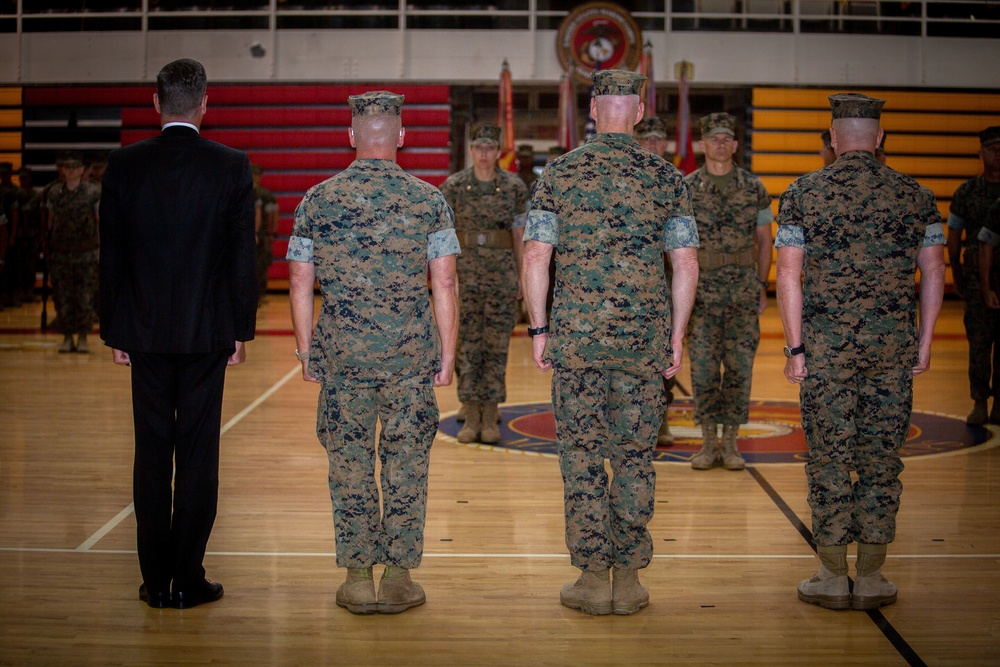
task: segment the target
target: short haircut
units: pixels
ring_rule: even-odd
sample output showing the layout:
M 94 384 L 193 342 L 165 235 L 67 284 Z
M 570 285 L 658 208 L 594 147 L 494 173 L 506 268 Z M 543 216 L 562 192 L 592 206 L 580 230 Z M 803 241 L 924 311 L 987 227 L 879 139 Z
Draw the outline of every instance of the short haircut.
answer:
M 173 117 L 192 117 L 200 106 L 207 90 L 207 76 L 202 64 L 194 60 L 185 58 L 171 62 L 164 66 L 157 75 L 157 93 L 161 114 Z

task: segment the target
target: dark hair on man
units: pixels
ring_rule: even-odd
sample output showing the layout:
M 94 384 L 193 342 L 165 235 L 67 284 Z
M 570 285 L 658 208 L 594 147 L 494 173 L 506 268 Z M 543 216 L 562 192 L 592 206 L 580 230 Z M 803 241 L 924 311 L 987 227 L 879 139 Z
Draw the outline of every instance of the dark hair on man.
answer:
M 205 95 L 207 87 L 207 77 L 203 65 L 197 61 L 185 58 L 171 62 L 164 66 L 157 75 L 157 93 L 161 114 L 174 117 L 191 117 L 198 109 Z

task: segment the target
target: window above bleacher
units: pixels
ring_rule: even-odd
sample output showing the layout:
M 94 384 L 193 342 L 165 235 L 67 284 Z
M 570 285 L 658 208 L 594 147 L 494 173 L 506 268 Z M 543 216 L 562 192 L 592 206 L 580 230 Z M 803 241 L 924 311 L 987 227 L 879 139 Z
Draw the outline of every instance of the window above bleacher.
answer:
M 200 30 L 311 30 L 344 29 L 413 30 L 557 30 L 568 12 L 580 3 L 572 0 L 494 0 L 490 2 L 442 2 L 438 0 L 407 0 L 404 4 L 394 0 L 93 0 L 21 0 L 0 0 L 0 32 L 62 32 Z M 969 2 L 957 0 L 622 0 L 617 3 L 630 12 L 643 31 L 667 31 L 866 34 L 913 36 L 1000 38 L 1000 1 Z

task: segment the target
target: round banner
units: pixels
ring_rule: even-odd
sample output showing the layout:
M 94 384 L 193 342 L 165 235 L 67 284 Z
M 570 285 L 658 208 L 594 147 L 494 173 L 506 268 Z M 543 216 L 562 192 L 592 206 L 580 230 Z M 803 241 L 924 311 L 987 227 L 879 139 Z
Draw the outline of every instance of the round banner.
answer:
M 641 31 L 629 12 L 616 4 L 607 2 L 592 2 L 577 7 L 569 13 L 560 26 L 557 36 L 557 53 L 564 70 L 573 72 L 575 80 L 590 85 L 594 71 L 600 69 L 635 69 L 640 59 L 642 42 Z
M 797 402 L 759 400 L 750 402 L 750 422 L 739 427 L 738 449 L 749 464 L 785 463 L 805 463 L 808 455 Z M 967 427 L 962 418 L 932 413 L 913 412 L 909 432 L 901 453 L 904 459 L 954 453 L 995 446 L 998 440 L 989 429 L 978 427 Z M 533 454 L 556 455 L 555 424 L 550 402 L 501 406 L 500 443 L 488 446 L 472 442 L 470 446 L 481 448 L 500 448 Z M 701 426 L 694 423 L 694 407 L 689 398 L 673 402 L 669 409 L 669 424 L 676 441 L 670 446 L 656 446 L 653 461 L 688 464 L 702 446 Z M 462 425 L 452 414 L 442 417 L 439 429 L 449 440 L 454 440 Z

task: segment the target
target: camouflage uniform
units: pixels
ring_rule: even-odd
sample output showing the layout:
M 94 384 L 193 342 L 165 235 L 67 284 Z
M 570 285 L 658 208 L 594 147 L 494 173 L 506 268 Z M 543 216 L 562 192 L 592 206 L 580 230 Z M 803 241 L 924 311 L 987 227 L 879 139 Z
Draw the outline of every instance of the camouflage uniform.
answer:
M 323 295 L 323 303 L 310 348 L 309 371 L 323 383 L 318 406 L 317 435 L 328 452 L 330 489 L 335 523 L 338 566 L 363 569 L 377 563 L 406 568 L 418 567 L 422 556 L 429 453 L 437 428 L 439 415 L 433 388 L 433 376 L 440 366 L 440 348 L 427 289 L 428 260 L 460 252 L 453 228 L 453 213 L 436 188 L 406 173 L 392 160 L 356 160 L 344 171 L 309 190 L 295 212 L 294 230 L 287 256 L 290 261 L 313 262 Z M 384 508 L 380 516 L 379 489 L 374 476 L 376 419 L 382 423 L 379 450 Z
M 82 181 L 76 189 L 68 190 L 63 182 L 56 184 L 49 193 L 47 203 L 50 214 L 51 237 L 49 241 L 49 253 L 51 282 L 58 287 L 53 294 L 58 317 L 59 331 L 64 334 L 88 333 L 92 327 L 94 319 L 93 297 L 98 283 L 98 239 L 97 212 L 100 200 L 100 187 L 86 181 Z
M 918 362 L 916 301 L 913 283 L 917 256 L 922 247 L 945 244 L 941 219 L 932 194 L 907 176 L 880 164 L 872 153 L 853 151 L 841 154 L 834 164 L 795 180 L 781 197 L 775 246 L 805 249 L 802 328 L 808 374 L 800 389 L 802 423 L 810 452 L 806 466 L 814 541 L 819 546 L 845 545 L 852 542 L 881 546 L 893 541 L 901 487 L 898 477 L 904 466 L 898 453 L 907 435 L 912 403 L 912 369 Z M 852 484 L 850 472 L 855 471 L 858 481 Z
M 770 196 L 762 182 L 747 170 L 734 165 L 731 177 L 723 191 L 715 184 L 704 166 L 687 176 L 685 180 L 690 190 L 700 240 L 699 259 L 700 271 L 695 303 L 688 329 L 688 350 L 691 360 L 691 375 L 695 406 L 695 422 L 707 424 L 739 425 L 749 421 L 749 402 L 754 358 L 759 342 L 759 311 L 761 287 L 756 264 L 755 235 L 758 225 L 771 225 Z
M 949 230 L 964 231 L 962 264 L 963 270 L 962 294 L 965 302 L 964 320 L 969 346 L 969 358 L 968 373 L 972 401 L 985 401 L 1000 394 L 1000 312 L 987 308 L 984 302 L 979 270 L 979 233 L 986 221 L 987 213 L 991 204 L 1000 198 L 1000 182 L 990 182 L 981 175 L 964 182 L 955 192 L 950 205 L 950 213 L 947 223 Z M 1000 266 L 994 264 L 993 276 L 1000 274 Z
M 679 172 L 665 160 L 645 150 L 628 134 L 603 133 L 595 136 L 589 143 L 550 162 L 536 184 L 524 238 L 553 245 L 557 249 L 554 300 L 546 355 L 555 368 L 552 390 L 565 501 L 566 539 L 573 565 L 587 572 L 617 567 L 631 571 L 647 566 L 653 553 L 647 525 L 653 513 L 655 478 L 651 456 L 665 407 L 661 372 L 672 363 L 670 309 L 662 255 L 665 250 L 697 246 L 698 237 L 691 211 L 688 191 Z M 602 451 L 608 451 L 614 477 L 609 486 Z
M 271 214 L 278 210 L 278 201 L 271 191 L 261 185 L 255 185 L 253 191 L 256 209 L 260 212 L 261 222 L 257 235 L 258 280 L 259 280 L 258 291 L 259 299 L 263 301 L 268 282 L 268 272 L 273 260 L 273 244 L 275 236 L 275 230 L 270 228 L 268 220 Z
M 525 210 L 527 199 L 527 190 L 522 180 L 516 175 L 498 168 L 493 182 L 479 182 L 472 166 L 449 177 L 441 186 L 441 191 L 455 213 L 457 234 L 463 251 L 457 263 L 460 294 L 460 338 L 457 357 L 458 397 L 461 402 L 500 403 L 506 400 L 505 376 L 510 336 L 515 323 L 518 276 L 512 247 L 511 230 L 515 216 Z

